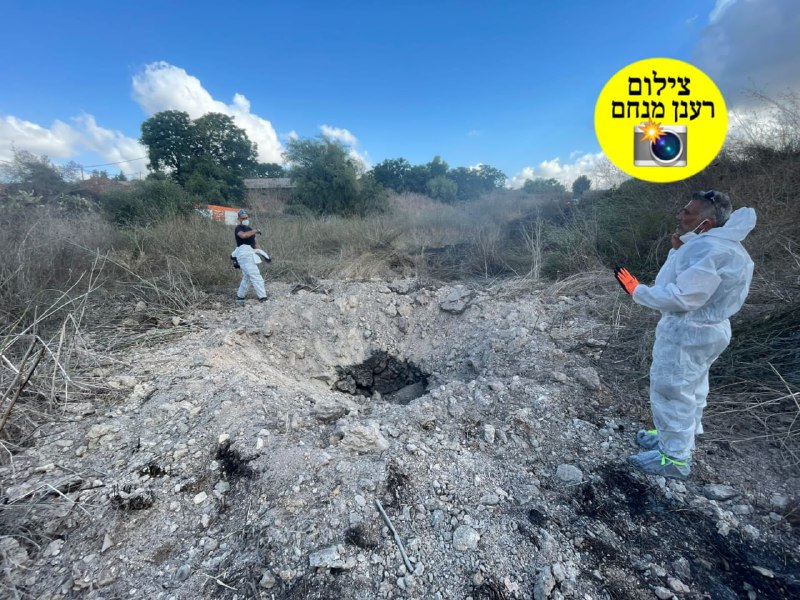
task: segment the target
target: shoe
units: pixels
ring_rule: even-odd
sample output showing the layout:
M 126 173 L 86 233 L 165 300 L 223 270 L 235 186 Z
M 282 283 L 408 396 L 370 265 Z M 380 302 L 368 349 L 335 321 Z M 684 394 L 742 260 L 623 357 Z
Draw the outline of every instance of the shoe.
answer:
M 268 297 L 266 296 L 262 298 L 259 298 L 259 302 L 262 303 L 267 301 L 268 299 Z
M 688 478 L 691 470 L 691 459 L 683 460 L 674 459 L 664 454 L 658 449 L 639 453 L 628 458 L 628 462 L 637 469 L 647 474 L 661 476 L 668 478 L 684 480 Z
M 635 437 L 635 441 L 638 446 L 647 450 L 653 450 L 658 448 L 659 435 L 657 430 L 653 429 L 654 430 L 639 430 Z
M 236 301 L 237 305 L 244 305 L 245 301 L 245 298 L 243 298 L 236 296 Z

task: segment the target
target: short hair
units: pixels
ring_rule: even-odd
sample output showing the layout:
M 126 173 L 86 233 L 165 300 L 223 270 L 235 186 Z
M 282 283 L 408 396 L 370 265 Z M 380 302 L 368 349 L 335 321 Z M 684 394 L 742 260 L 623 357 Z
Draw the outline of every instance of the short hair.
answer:
M 713 215 L 715 222 L 715 226 L 720 227 L 725 225 L 729 218 L 732 211 L 732 205 L 729 195 L 725 193 L 713 190 L 707 191 L 700 191 L 693 193 L 692 198 L 704 201 L 704 203 L 710 215 Z

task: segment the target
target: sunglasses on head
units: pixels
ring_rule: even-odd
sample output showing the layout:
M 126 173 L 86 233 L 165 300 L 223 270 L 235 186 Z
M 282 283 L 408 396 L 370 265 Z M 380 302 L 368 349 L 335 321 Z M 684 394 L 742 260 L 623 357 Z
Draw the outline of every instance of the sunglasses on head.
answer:
M 711 190 L 704 192 L 696 192 L 694 195 L 695 198 L 702 198 L 714 204 L 715 204 L 717 200 L 716 195 L 717 197 L 717 192 L 713 190 Z

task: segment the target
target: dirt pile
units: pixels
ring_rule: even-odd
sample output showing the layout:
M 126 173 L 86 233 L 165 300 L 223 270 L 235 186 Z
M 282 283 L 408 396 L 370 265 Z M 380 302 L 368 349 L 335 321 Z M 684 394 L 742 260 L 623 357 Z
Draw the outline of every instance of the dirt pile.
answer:
M 2 465 L 3 534 L 0 543 L 5 588 L 21 597 L 50 598 L 537 598 L 800 598 L 800 540 L 791 507 L 799 480 L 768 469 L 749 469 L 746 456 L 726 472 L 734 456 L 724 445 L 701 446 L 692 480 L 684 484 L 633 475 L 623 463 L 642 414 L 638 388 L 625 398 L 609 389 L 596 365 L 608 333 L 590 297 L 545 299 L 537 294 L 504 295 L 502 290 L 422 287 L 416 280 L 385 283 L 321 283 L 315 286 L 270 285 L 271 301 L 239 307 L 218 302 L 175 321 L 186 333 L 167 342 L 121 348 L 89 375 L 118 391 L 97 404 L 65 405 L 62 419 L 37 437 L 36 444 Z M 398 536 L 394 536 L 379 510 L 383 509 Z

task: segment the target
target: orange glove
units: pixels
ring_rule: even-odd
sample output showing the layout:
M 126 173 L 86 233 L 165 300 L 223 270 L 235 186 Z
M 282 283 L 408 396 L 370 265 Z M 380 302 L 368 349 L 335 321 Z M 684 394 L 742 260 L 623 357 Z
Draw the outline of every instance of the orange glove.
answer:
M 617 266 L 615 269 L 615 277 L 628 294 L 632 295 L 635 289 L 639 284 L 638 279 L 630 274 L 629 272 L 625 267 Z

